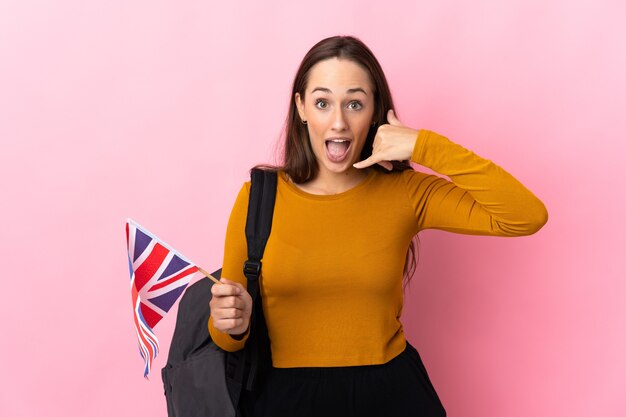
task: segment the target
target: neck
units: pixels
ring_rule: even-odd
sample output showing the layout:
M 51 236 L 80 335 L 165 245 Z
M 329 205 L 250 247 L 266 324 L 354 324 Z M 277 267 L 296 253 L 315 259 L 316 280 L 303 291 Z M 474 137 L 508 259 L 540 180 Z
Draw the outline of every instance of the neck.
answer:
M 361 170 L 354 168 L 352 168 L 345 172 L 337 173 L 321 169 L 318 172 L 317 177 L 302 184 L 297 184 L 297 186 L 308 193 L 322 195 L 331 195 L 341 193 L 350 190 L 362 182 L 368 176 L 368 170 Z

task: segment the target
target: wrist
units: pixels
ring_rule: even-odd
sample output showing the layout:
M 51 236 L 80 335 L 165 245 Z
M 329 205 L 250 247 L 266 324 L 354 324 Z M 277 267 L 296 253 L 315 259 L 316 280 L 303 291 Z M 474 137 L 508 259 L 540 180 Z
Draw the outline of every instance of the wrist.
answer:
M 416 148 L 418 143 L 418 139 L 420 134 L 420 130 L 416 129 L 412 129 L 411 135 L 407 138 L 405 153 L 409 156 L 405 159 L 409 160 L 413 158 L 412 157 Z

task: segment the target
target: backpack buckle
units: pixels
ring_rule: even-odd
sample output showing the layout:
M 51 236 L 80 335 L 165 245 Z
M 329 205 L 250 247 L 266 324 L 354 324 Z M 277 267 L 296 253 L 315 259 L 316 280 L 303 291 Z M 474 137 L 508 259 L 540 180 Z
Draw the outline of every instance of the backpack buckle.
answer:
M 244 264 L 243 271 L 244 275 L 250 280 L 257 280 L 260 274 L 261 268 L 262 265 L 260 261 L 247 260 Z

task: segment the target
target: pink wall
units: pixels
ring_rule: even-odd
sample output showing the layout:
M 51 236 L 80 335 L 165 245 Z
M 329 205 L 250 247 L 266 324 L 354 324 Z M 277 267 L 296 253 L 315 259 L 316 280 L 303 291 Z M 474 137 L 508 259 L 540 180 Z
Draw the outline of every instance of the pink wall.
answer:
M 0 311 L 3 367 L 0 390 L 0 416 L 55 416 L 166 415 L 159 370 L 164 364 L 175 317 L 173 313 L 156 328 L 163 345 L 151 381 L 145 382 L 133 332 L 123 226 L 126 217 L 133 217 L 208 269 L 220 266 L 227 214 L 249 166 L 269 161 L 284 119 L 290 81 L 302 55 L 317 41 L 332 34 L 355 34 L 369 44 L 387 72 L 402 120 L 413 127 L 432 129 L 495 161 L 514 174 L 547 204 L 551 220 L 537 235 L 516 239 L 473 237 L 430 231 L 423 233 L 419 272 L 407 297 L 404 320 L 409 338 L 420 351 L 450 416 L 476 417 L 495 416 L 625 416 L 624 379 L 626 372 L 624 226 L 618 222 L 626 207 L 621 169 L 624 165 L 626 114 L 626 8 L 623 1 L 571 0 L 348 2 L 249 2 L 245 5 L 213 4 L 209 2 L 3 0 L 0 4 L 0 167 L 3 223 L 0 234 L 0 267 L 5 285 Z

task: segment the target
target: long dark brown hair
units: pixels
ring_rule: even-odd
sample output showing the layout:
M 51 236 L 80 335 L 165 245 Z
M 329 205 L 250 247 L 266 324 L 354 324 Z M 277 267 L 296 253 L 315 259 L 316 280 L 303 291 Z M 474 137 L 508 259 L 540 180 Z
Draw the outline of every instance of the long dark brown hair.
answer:
M 277 168 L 283 170 L 296 183 L 304 183 L 316 177 L 319 167 L 311 146 L 307 127 L 300 118 L 294 98 L 298 92 L 303 102 L 311 68 L 319 62 L 334 58 L 349 60 L 356 63 L 366 70 L 370 77 L 374 94 L 375 110 L 373 116 L 373 120 L 360 156 L 361 161 L 371 156 L 373 143 L 378 127 L 387 123 L 387 110 L 395 109 L 389 87 L 384 73 L 378 61 L 368 47 L 360 39 L 350 36 L 334 36 L 322 40 L 312 47 L 305 56 L 300 64 L 293 82 L 288 113 L 284 133 L 281 166 Z M 404 288 L 409 283 L 415 271 L 417 264 L 416 256 L 419 246 L 419 240 L 417 234 L 411 241 L 407 254 L 404 270 Z M 405 170 L 412 169 L 408 161 L 392 161 L 393 169 L 389 171 L 376 164 L 372 168 L 388 174 L 398 173 Z

